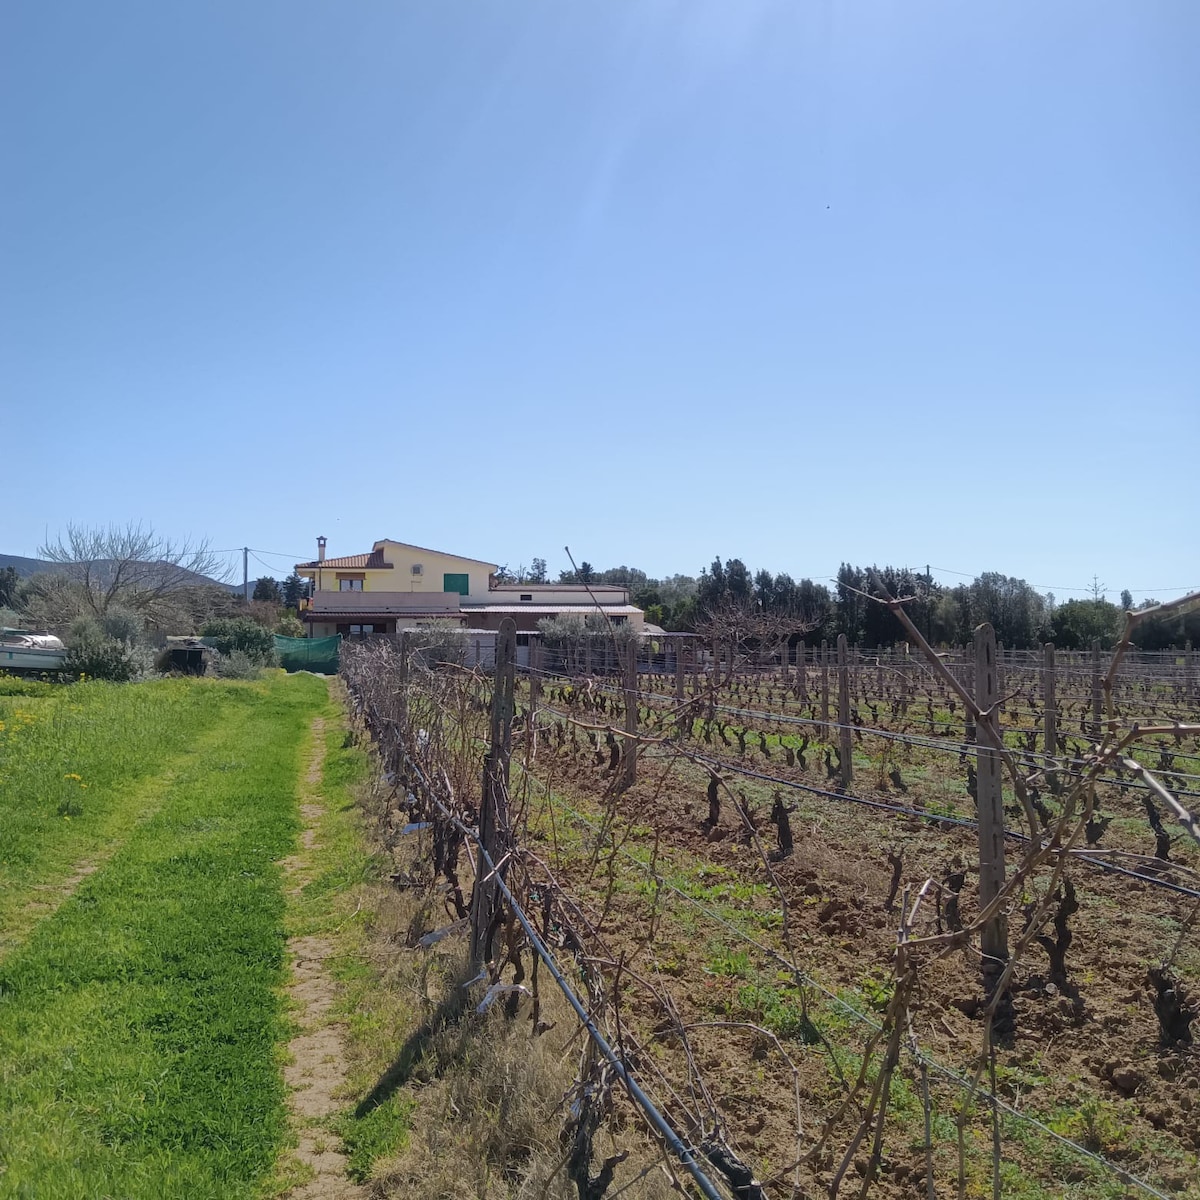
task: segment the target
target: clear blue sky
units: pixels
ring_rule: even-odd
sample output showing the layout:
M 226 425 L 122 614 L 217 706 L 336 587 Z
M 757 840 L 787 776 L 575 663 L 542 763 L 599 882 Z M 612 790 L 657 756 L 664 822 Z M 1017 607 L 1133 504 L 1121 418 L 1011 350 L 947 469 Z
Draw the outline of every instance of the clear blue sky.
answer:
M 538 555 L 563 568 L 563 544 L 591 563 L 695 574 L 717 554 L 800 576 L 829 577 L 842 559 L 1014 574 L 1064 595 L 1098 577 L 1115 591 L 1200 586 L 1200 137 L 1200 5 L 1191 0 L 977 2 L 808 0 L 457 0 L 206 0 L 202 3 L 9 1 L 0 22 L 0 551 L 29 554 L 65 523 L 147 520 L 166 533 L 311 556 L 319 532 L 339 555 L 386 536 L 515 565 Z

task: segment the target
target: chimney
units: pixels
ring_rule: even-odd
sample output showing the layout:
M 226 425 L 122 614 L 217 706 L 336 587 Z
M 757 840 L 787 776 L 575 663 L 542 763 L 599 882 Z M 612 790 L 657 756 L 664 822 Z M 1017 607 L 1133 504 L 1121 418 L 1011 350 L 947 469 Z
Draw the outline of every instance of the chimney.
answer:
M 318 562 L 324 562 L 326 557 L 326 536 L 318 536 L 317 539 L 318 554 L 317 559 Z

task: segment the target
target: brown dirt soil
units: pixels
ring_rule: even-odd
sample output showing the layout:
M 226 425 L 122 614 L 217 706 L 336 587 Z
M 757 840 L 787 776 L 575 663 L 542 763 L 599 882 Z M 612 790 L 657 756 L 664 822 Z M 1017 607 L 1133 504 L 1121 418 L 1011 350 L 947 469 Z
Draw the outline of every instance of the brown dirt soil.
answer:
M 329 1020 L 329 1012 L 336 998 L 336 986 L 325 965 L 334 948 L 331 941 L 317 937 L 295 937 L 287 944 L 293 962 L 288 994 L 294 1006 L 300 1031 L 289 1043 L 289 1062 L 284 1068 L 293 1123 L 299 1142 L 293 1156 L 313 1174 L 309 1180 L 287 1192 L 288 1200 L 355 1200 L 366 1195 L 365 1189 L 347 1180 L 347 1157 L 337 1147 L 337 1138 L 322 1129 L 322 1122 L 339 1109 L 338 1095 L 347 1078 L 342 1030 Z M 311 800 L 321 775 L 325 749 L 323 718 L 315 718 L 312 727 L 313 748 L 305 776 L 303 800 L 299 809 L 305 824 L 301 837 L 302 852 L 282 861 L 291 882 L 290 894 L 297 894 L 305 881 L 307 853 L 316 847 L 316 827 L 324 808 Z
M 1005 1100 L 1173 1196 L 1200 1197 L 1196 1157 L 1200 1147 L 1200 1055 L 1196 1046 L 1162 1050 L 1146 971 L 1167 955 L 1194 900 L 1082 866 L 1072 872 L 1081 907 L 1072 917 L 1067 988 L 1048 984 L 1046 952 L 1032 945 L 1020 961 L 1015 991 L 1016 1037 L 999 1052 L 997 1090 Z M 664 893 L 656 913 L 635 864 L 618 858 L 611 886 L 606 851 L 593 863 L 590 836 L 558 815 L 552 830 L 542 800 L 529 800 L 527 839 L 582 904 L 613 960 L 624 960 L 669 993 L 688 1030 L 691 1054 L 730 1128 L 732 1146 L 786 1191 L 797 1144 L 796 1088 L 807 1149 L 844 1093 L 825 1048 L 794 1032 L 779 1034 L 796 1074 L 763 1035 L 734 1023 L 772 1024 L 764 995 L 790 986 L 778 963 L 678 897 Z M 884 909 L 891 873 L 886 851 L 903 847 L 902 887 L 942 878 L 958 864 L 967 872 L 961 898 L 964 920 L 974 911 L 978 853 L 975 830 L 878 813 L 833 799 L 792 792 L 795 853 L 774 865 L 790 910 L 790 931 L 800 967 L 879 1022 L 896 942 L 897 914 Z M 636 787 L 615 802 L 613 836 L 643 853 L 657 834 L 658 871 L 775 952 L 782 952 L 776 897 L 761 859 L 742 835 L 726 799 L 718 829 L 706 827 L 705 777 L 696 766 L 677 763 L 664 783 L 662 770 L 647 763 Z M 914 1033 L 921 1050 L 957 1072 L 969 1074 L 982 1037 L 978 954 L 958 953 L 927 962 L 913 1006 Z M 1025 1122 L 1008 1121 L 1002 1142 L 1013 1194 L 1046 1197 L 1073 1183 L 1072 1195 L 1130 1195 L 1111 1171 L 1093 1169 Z M 905 1066 L 904 1096 L 895 1097 L 884 1143 L 883 1171 L 870 1195 L 914 1198 L 926 1193 L 916 1074 Z M 607 779 L 587 748 L 575 752 L 546 738 L 539 745 L 532 796 L 542 796 L 546 781 L 573 806 L 597 822 Z M 684 1090 L 688 1081 L 652 1003 L 630 985 L 622 1014 L 643 1041 L 642 1075 Z M 811 1007 L 816 1026 L 846 1054 L 841 1067 L 852 1080 L 869 1030 L 819 996 Z M 930 1077 L 942 1131 L 935 1133 L 935 1173 L 940 1190 L 954 1187 L 956 1086 Z M 858 1122 L 854 1111 L 836 1124 L 825 1155 L 802 1169 L 802 1186 L 822 1195 Z M 1111 841 L 1145 851 L 1135 799 L 1109 788 L 1104 810 L 1118 816 Z M 770 786 L 731 774 L 728 781 L 760 815 L 762 841 L 774 850 Z M 987 1113 L 970 1125 L 978 1160 L 968 1164 L 968 1195 L 989 1193 Z M 1193 926 L 1175 968 L 1195 997 L 1200 930 Z M 741 762 L 780 777 L 806 780 L 806 773 L 750 753 Z M 866 768 L 855 781 L 855 794 L 896 803 L 896 797 L 871 785 L 879 771 Z M 870 1144 L 853 1158 L 842 1194 L 857 1194 Z M 917 934 L 935 933 L 938 911 L 932 902 L 924 909 Z M 807 783 L 826 787 L 815 743 Z M 1191 866 L 1198 856 L 1181 841 L 1177 855 Z

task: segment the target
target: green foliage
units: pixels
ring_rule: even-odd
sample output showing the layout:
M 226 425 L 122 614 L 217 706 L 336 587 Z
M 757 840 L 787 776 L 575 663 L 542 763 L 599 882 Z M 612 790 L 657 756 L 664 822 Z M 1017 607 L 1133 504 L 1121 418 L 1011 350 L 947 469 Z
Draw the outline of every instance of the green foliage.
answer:
M 796 1039 L 806 1044 L 812 1044 L 819 1040 L 819 1034 L 809 1017 L 805 1013 L 792 988 L 747 984 L 739 988 L 737 996 L 739 1005 L 751 1015 L 757 1023 L 781 1037 Z
M 1070 600 L 1058 607 L 1053 614 L 1053 640 L 1058 648 L 1077 649 L 1090 647 L 1094 639 L 1100 639 L 1102 649 L 1110 649 L 1115 644 L 1123 624 L 1122 614 L 1116 606 L 1105 600 Z
M 202 633 L 205 638 L 212 639 L 212 643 L 222 655 L 230 655 L 237 650 L 259 665 L 275 665 L 274 634 L 256 622 L 245 618 L 223 618 L 210 621 L 203 626 Z
M 309 596 L 309 582 L 293 572 L 285 578 L 282 587 L 282 599 L 284 604 L 291 609 L 298 609 L 300 600 Z
M 577 570 L 564 570 L 560 572 L 559 582 L 566 584 L 588 584 L 600 581 L 595 570 L 591 564 L 585 560 L 580 563 Z
M 273 577 L 261 577 L 256 580 L 252 594 L 252 600 L 280 603 L 282 598 L 280 586 Z
M 20 580 L 15 568 L 8 566 L 0 569 L 0 608 L 5 608 L 16 605 L 18 587 Z
M 251 680 L 259 678 L 262 673 L 262 664 L 242 651 L 236 649 L 227 654 L 216 653 L 211 671 L 217 678 L 236 680 Z
M 719 977 L 735 977 L 748 979 L 752 972 L 752 966 L 748 952 L 722 949 L 710 960 L 708 968 L 710 973 Z
M 99 626 L 105 637 L 125 643 L 130 646 L 138 645 L 144 633 L 143 619 L 139 614 L 119 605 L 111 605 L 98 620 Z
M 285 637 L 300 638 L 304 637 L 305 629 L 303 622 L 293 613 L 285 611 L 280 617 L 275 629 L 275 633 Z
M 31 696 L 44 697 L 53 693 L 53 685 L 43 681 L 5 674 L 0 671 L 0 697 L 13 696 Z
M 1129 1126 L 1122 1120 L 1119 1108 L 1114 1104 L 1097 1097 L 1088 1097 L 1076 1108 L 1064 1112 L 1050 1122 L 1050 1127 L 1056 1132 L 1082 1144 L 1089 1150 L 1110 1157 L 1118 1157 L 1129 1149 L 1131 1134 Z
M 145 666 L 131 644 L 106 635 L 96 622 L 80 622 L 74 627 L 63 670 L 70 675 L 112 682 L 129 682 L 143 672 Z

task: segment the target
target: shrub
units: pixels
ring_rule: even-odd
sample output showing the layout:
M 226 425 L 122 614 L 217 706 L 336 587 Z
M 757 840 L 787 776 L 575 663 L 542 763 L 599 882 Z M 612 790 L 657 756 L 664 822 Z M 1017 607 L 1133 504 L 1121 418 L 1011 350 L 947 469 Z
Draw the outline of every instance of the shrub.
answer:
M 262 672 L 262 664 L 240 650 L 233 650 L 227 654 L 218 652 L 213 656 L 212 673 L 216 676 L 224 679 L 247 680 L 259 678 Z
M 141 640 L 144 628 L 141 616 L 129 609 L 113 605 L 100 619 L 100 626 L 107 637 L 132 645 L 137 645 Z
M 154 672 L 154 654 L 152 650 L 112 636 L 107 632 L 104 621 L 90 617 L 78 618 L 72 625 L 68 637 L 68 650 L 63 669 L 68 674 L 116 682 L 127 682 L 147 677 Z
M 268 629 L 251 620 L 243 618 L 227 618 L 208 621 L 202 629 L 202 636 L 210 640 L 222 656 L 229 656 L 238 651 L 258 665 L 274 665 L 276 658 L 274 644 L 274 634 Z
M 302 621 L 295 615 L 286 610 L 279 619 L 275 632 L 281 636 L 296 638 L 304 637 L 305 631 Z
M 10 607 L 0 606 L 0 627 L 5 628 L 24 628 L 24 620 L 21 614 Z
M 116 682 L 127 682 L 137 677 L 142 669 L 131 647 L 124 643 L 101 635 L 80 638 L 69 648 L 63 668 L 67 673 Z

